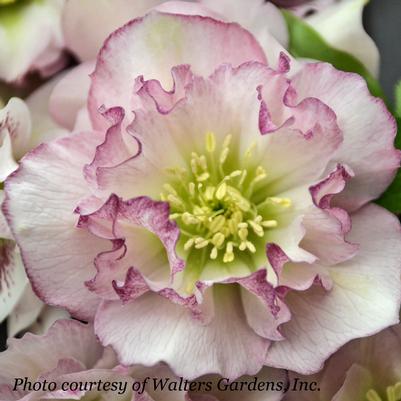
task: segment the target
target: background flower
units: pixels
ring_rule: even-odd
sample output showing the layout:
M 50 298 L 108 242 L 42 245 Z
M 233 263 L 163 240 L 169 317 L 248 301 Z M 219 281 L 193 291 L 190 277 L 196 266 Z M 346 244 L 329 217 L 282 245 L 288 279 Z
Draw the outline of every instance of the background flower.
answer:
M 66 61 L 65 56 L 62 52 L 63 46 L 63 38 L 61 30 L 61 14 L 64 4 L 64 0 L 47 0 L 43 1 L 31 0 L 14 0 L 0 3 L 0 79 L 10 82 L 23 79 L 26 74 L 31 71 L 38 71 L 44 76 L 50 75 L 64 67 Z
M 401 326 L 397 325 L 383 331 L 375 336 L 359 340 L 354 340 L 342 348 L 327 361 L 323 370 L 314 376 L 301 378 L 307 381 L 317 380 L 321 391 L 314 393 L 290 393 L 285 397 L 285 401 L 299 400 L 312 401 L 316 400 L 349 401 L 376 401 L 385 400 L 392 401 L 401 399 Z
M 17 169 L 20 158 L 29 150 L 41 143 L 66 133 L 50 119 L 47 110 L 48 95 L 56 81 L 53 81 L 45 85 L 31 95 L 25 102 L 17 98 L 11 98 L 6 106 L 0 110 L 0 187 L 3 188 L 3 183 L 7 176 Z M 33 293 L 25 272 L 18 247 L 2 213 L 0 214 L 0 298 L 2 305 L 0 316 L 0 322 L 12 314 L 8 329 L 10 335 L 14 335 L 37 322 L 34 331 L 43 332 L 58 317 L 66 317 L 67 314 L 45 306 Z M 4 199 L 4 194 L 1 188 L 0 193 L 0 204 Z

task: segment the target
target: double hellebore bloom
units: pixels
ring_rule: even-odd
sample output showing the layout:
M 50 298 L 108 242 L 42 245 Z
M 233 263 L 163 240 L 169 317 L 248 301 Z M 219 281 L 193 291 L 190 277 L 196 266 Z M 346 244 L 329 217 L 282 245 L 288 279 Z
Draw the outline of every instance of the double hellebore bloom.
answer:
M 88 110 L 93 128 L 78 132 L 32 150 L 6 183 L 6 198 L 3 209 L 22 252 L 23 259 L 36 293 L 47 303 L 64 307 L 80 319 L 94 320 L 95 332 L 104 345 L 112 345 L 123 365 L 168 363 L 176 374 L 190 379 L 212 372 L 232 379 L 244 374 L 254 374 L 266 365 L 310 373 L 318 370 L 329 355 L 352 338 L 367 336 L 397 322 L 400 299 L 401 236 L 398 220 L 380 207 L 366 204 L 381 194 L 392 180 L 401 157 L 392 145 L 397 127 L 381 100 L 371 97 L 361 77 L 338 71 L 326 64 L 294 65 L 282 51 L 279 60 L 270 60 L 268 43 L 264 45 L 265 52 L 251 34 L 236 24 L 226 23 L 207 17 L 152 13 L 121 28 L 111 35 L 99 53 L 89 95 Z

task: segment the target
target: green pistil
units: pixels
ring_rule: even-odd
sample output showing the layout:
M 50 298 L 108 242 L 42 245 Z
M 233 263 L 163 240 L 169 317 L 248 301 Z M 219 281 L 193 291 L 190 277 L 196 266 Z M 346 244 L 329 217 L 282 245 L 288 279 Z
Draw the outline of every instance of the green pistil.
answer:
M 287 208 L 291 206 L 291 201 L 285 198 L 269 197 L 257 205 L 253 200 L 255 189 L 267 178 L 267 173 L 262 166 L 251 166 L 250 162 L 246 168 L 236 169 L 227 168 L 229 157 L 233 156 L 232 141 L 231 135 L 227 135 L 218 150 L 214 133 L 208 132 L 205 137 L 205 154 L 192 153 L 189 163 L 188 168 L 171 168 L 166 170 L 172 178 L 171 182 L 164 185 L 164 191 L 161 195 L 161 200 L 169 202 L 171 210 L 170 218 L 176 220 L 184 239 L 184 251 L 197 250 L 206 250 L 212 261 L 221 256 L 224 263 L 233 262 L 237 254 L 244 252 L 256 253 L 256 238 L 263 238 L 267 231 L 278 226 L 278 221 L 269 214 L 263 206 L 267 204 L 282 208 Z M 249 161 L 255 146 L 251 146 L 245 153 L 243 160 Z
M 372 389 L 367 392 L 366 396 L 366 400 L 369 401 L 401 401 L 401 382 L 399 382 L 395 384 L 395 385 L 387 387 L 386 392 L 386 399 L 383 399 L 376 391 Z

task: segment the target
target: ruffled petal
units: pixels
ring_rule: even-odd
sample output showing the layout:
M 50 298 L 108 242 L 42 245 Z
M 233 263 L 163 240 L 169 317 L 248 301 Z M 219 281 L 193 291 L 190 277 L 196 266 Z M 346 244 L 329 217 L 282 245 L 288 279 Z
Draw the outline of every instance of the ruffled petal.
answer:
M 298 101 L 306 97 L 317 97 L 336 112 L 338 124 L 343 133 L 344 139 L 343 146 L 333 157 L 333 163 L 339 162 L 350 167 L 355 175 L 349 182 L 345 190 L 336 199 L 335 203 L 349 210 L 354 210 L 369 201 L 378 197 L 387 187 L 393 179 L 400 162 L 400 153 L 394 149 L 394 140 L 397 129 L 395 121 L 384 105 L 383 101 L 370 95 L 364 80 L 357 75 L 336 70 L 328 64 L 317 63 L 306 65 L 300 73 L 295 76 L 292 82 L 298 94 Z
M 99 309 L 95 322 L 95 330 L 104 345 L 112 345 L 118 354 L 121 363 L 129 365 L 139 363 L 149 366 L 165 360 L 176 374 L 191 379 L 209 373 L 216 373 L 234 380 L 243 374 L 255 374 L 260 370 L 269 345 L 268 341 L 260 337 L 247 325 L 237 290 L 233 285 L 224 285 L 218 288 L 213 289 L 216 307 L 214 320 L 206 326 L 191 316 L 188 310 L 157 295 L 149 293 L 126 305 L 121 309 L 119 302 L 105 302 Z M 192 363 L 196 358 L 197 364 Z M 140 343 L 141 347 L 136 346 Z
M 219 65 L 225 62 L 230 63 L 235 66 L 250 60 L 266 62 L 265 55 L 257 42 L 250 33 L 235 24 L 227 24 L 205 17 L 162 14 L 154 12 L 145 17 L 131 22 L 111 35 L 99 54 L 96 69 L 92 77 L 92 84 L 89 102 L 90 114 L 95 127 L 102 127 L 104 123 L 98 112 L 99 107 L 104 105 L 108 108 L 118 105 L 123 107 L 127 112 L 131 110 L 132 98 L 133 78 L 141 74 L 146 74 L 147 79 L 157 79 L 161 81 L 164 87 L 171 87 L 171 80 L 170 71 L 173 66 L 183 64 L 190 64 L 195 73 L 207 76 Z M 123 65 L 119 61 L 122 57 L 125 61 Z
M 275 343 L 269 352 L 266 362 L 270 365 L 289 369 L 306 374 L 310 374 L 320 369 L 325 359 L 346 342 L 356 337 L 369 336 L 399 321 L 399 308 L 401 293 L 399 281 L 401 261 L 398 250 L 401 244 L 400 226 L 396 218 L 384 210 L 372 204 L 364 208 L 353 216 L 353 228 L 348 237 L 350 241 L 360 244 L 360 251 L 354 258 L 329 269 L 333 284 L 332 290 L 328 292 L 316 286 L 303 293 L 289 292 L 285 300 L 292 313 L 292 320 L 283 327 L 283 334 L 286 338 L 284 342 Z
M 97 254 L 109 247 L 108 241 L 95 237 L 87 231 L 76 227 L 77 217 L 73 212 L 76 204 L 83 198 L 89 196 L 87 185 L 82 174 L 83 165 L 90 161 L 92 150 L 103 139 L 92 133 L 83 133 L 68 137 L 40 146 L 24 158 L 18 171 L 11 176 L 6 184 L 7 197 L 4 207 L 4 211 L 17 241 L 22 249 L 22 254 L 26 268 L 36 294 L 48 304 L 67 307 L 70 312 L 83 319 L 90 319 L 97 304 L 97 298 L 85 287 L 84 282 L 92 277 L 95 273 L 93 261 Z
M 95 262 L 98 272 L 97 276 L 87 284 L 90 289 L 103 293 L 107 292 L 107 287 L 111 290 L 113 284 L 116 291 L 125 302 L 140 295 L 150 287 L 155 291 L 160 290 L 171 284 L 171 278 L 184 268 L 184 261 L 177 256 L 175 249 L 180 234 L 177 225 L 169 219 L 169 207 L 167 203 L 154 201 L 146 197 L 140 197 L 124 201 L 113 194 L 106 203 L 97 211 L 88 215 L 81 215 L 78 226 L 83 229 L 87 229 L 98 237 L 112 240 L 115 248 L 109 252 L 104 252 L 97 256 Z M 141 289 L 138 294 L 138 285 Z

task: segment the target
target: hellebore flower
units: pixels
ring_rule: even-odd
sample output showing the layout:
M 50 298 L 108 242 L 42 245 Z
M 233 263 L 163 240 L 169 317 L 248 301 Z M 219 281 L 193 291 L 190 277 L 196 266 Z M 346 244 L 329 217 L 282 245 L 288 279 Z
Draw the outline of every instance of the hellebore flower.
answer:
M 42 87 L 31 95 L 25 102 L 17 98 L 12 98 L 5 107 L 0 110 L 0 204 L 4 201 L 3 183 L 7 176 L 17 169 L 19 159 L 29 150 L 35 147 L 42 142 L 66 133 L 67 132 L 54 124 L 46 114 L 48 96 L 56 81 L 52 81 Z M 1 211 L 0 214 L 0 322 L 10 316 L 8 327 L 9 333 L 12 336 L 35 323 L 34 331 L 41 332 L 58 316 L 65 316 L 66 314 L 45 306 L 33 293 L 25 273 L 19 250 Z
M 290 369 L 307 374 L 317 371 L 329 355 L 351 339 L 369 335 L 398 322 L 400 298 L 401 239 L 399 221 L 384 209 L 367 203 L 381 194 L 392 180 L 401 158 L 393 143 L 397 126 L 381 100 L 371 97 L 363 79 L 321 63 L 302 65 L 292 70 L 288 57 L 282 52 L 276 69 L 269 68 L 264 51 L 251 34 L 236 24 L 225 23 L 206 17 L 151 13 L 122 27 L 111 35 L 100 52 L 90 90 L 88 109 L 92 127 L 35 148 L 6 182 L 6 199 L 3 209 L 17 241 L 34 290 L 47 303 L 67 308 L 76 318 L 94 321 L 95 331 L 104 345 L 112 345 L 123 365 L 168 363 L 176 374 L 192 379 L 211 372 L 233 379 L 245 374 L 255 374 L 265 365 Z
M 63 53 L 63 39 L 61 27 L 61 15 L 65 0 L 0 0 L 0 79 L 10 82 L 22 79 L 29 71 L 38 71 L 44 76 L 49 76 L 61 69 L 65 64 L 65 57 Z
M 290 393 L 285 397 L 285 401 L 297 400 L 302 401 L 328 400 L 335 401 L 397 401 L 401 399 L 401 326 L 397 325 L 387 329 L 374 336 L 352 341 L 338 351 L 326 362 L 325 367 L 320 373 L 311 377 L 304 377 L 303 380 L 315 380 L 319 383 L 320 393 Z

